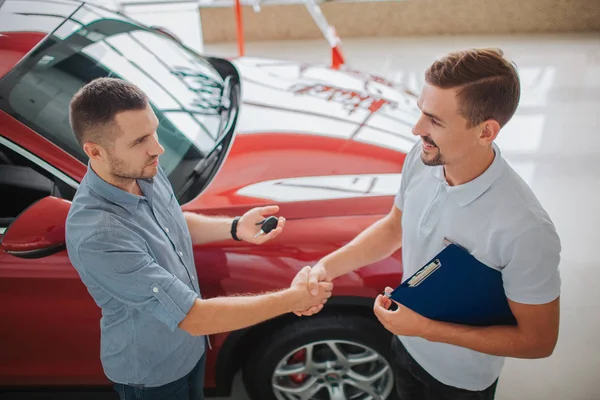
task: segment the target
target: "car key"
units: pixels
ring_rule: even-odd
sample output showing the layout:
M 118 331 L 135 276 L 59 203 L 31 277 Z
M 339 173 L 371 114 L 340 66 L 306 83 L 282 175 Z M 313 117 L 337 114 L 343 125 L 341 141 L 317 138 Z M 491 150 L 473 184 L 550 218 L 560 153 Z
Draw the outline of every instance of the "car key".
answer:
M 261 230 L 253 237 L 256 238 L 263 234 L 267 234 L 277 227 L 278 223 L 278 218 L 274 216 L 272 216 L 256 224 L 257 225 L 261 225 Z

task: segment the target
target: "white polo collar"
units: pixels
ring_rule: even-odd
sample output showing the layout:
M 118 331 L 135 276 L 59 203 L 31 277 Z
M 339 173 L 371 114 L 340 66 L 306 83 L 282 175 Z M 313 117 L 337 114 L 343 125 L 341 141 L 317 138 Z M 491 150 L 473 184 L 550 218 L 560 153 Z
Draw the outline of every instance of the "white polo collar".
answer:
M 502 159 L 500 150 L 496 144 L 492 142 L 492 146 L 495 153 L 494 159 L 491 165 L 487 168 L 485 172 L 471 181 L 461 185 L 453 186 L 448 185 L 446 180 L 443 166 L 438 166 L 432 167 L 432 174 L 443 182 L 447 192 L 450 196 L 459 206 L 463 207 L 469 204 L 485 193 L 502 174 L 504 167 L 504 160 Z

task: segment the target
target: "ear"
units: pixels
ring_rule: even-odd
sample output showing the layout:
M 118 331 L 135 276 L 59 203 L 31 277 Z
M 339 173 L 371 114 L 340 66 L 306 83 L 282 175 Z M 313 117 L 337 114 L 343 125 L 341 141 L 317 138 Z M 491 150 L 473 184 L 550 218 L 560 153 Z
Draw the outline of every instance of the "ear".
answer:
M 481 130 L 479 139 L 482 143 L 489 144 L 493 142 L 496 138 L 500 130 L 500 124 L 495 120 L 491 119 L 484 121 L 481 125 Z
M 83 149 L 87 156 L 92 160 L 101 160 L 105 158 L 105 152 L 103 148 L 99 145 L 93 142 L 85 142 L 83 145 Z

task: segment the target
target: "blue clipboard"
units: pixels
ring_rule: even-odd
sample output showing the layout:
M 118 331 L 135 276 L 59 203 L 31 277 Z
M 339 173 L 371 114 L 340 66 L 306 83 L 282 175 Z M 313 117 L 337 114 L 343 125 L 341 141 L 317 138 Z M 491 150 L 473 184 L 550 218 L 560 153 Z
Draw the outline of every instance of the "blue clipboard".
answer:
M 479 261 L 461 246 L 451 243 L 413 275 L 396 288 L 388 297 L 422 315 L 434 320 L 466 325 L 480 326 L 503 325 L 516 325 L 516 320 L 510 309 L 504 290 L 501 272 L 487 266 Z

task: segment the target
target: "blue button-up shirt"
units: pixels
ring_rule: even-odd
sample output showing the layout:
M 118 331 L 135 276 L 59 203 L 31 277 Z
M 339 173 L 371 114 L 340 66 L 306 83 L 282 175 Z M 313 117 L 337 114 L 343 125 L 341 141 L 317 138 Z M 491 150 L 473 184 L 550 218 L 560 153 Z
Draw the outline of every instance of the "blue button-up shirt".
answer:
M 67 219 L 66 234 L 67 249 L 71 261 L 95 301 L 102 311 L 101 326 L 101 359 L 105 374 L 112 382 L 152 387 L 160 386 L 181 378 L 192 370 L 205 352 L 205 336 L 195 337 L 177 327 L 200 295 L 190 235 L 184 216 L 167 177 L 161 169 L 152 180 L 137 180 L 143 194 L 139 196 L 127 192 L 107 183 L 89 168 L 75 196 Z

